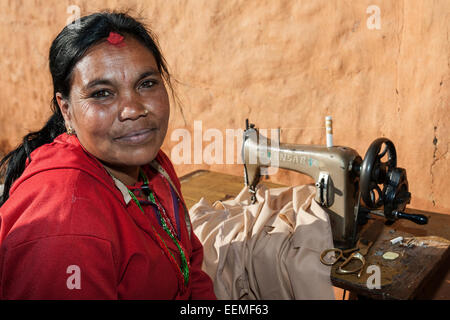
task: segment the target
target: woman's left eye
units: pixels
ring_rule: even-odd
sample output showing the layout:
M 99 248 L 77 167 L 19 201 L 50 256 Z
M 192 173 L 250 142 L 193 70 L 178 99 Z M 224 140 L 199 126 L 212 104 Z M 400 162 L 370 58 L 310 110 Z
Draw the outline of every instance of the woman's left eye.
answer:
M 140 87 L 147 88 L 149 88 L 155 85 L 157 83 L 153 80 L 145 80 L 145 81 L 141 83 Z

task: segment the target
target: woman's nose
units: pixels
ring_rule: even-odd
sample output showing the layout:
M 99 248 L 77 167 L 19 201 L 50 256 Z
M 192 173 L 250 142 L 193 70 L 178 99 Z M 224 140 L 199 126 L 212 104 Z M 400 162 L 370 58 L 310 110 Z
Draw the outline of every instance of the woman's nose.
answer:
M 149 112 L 143 103 L 140 102 L 138 98 L 131 96 L 130 97 L 122 99 L 120 102 L 119 115 L 119 119 L 120 121 L 131 120 L 135 120 L 142 116 L 146 116 Z

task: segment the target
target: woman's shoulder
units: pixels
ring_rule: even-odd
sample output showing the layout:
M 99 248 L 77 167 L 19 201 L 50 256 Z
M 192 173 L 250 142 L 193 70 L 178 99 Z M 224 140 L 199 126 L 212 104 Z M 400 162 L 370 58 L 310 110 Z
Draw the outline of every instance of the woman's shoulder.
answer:
M 177 189 L 178 192 L 181 192 L 181 185 L 179 179 L 177 175 L 174 167 L 171 161 L 167 155 L 166 155 L 162 149 L 160 149 L 155 159 L 157 163 L 161 165 L 161 166 L 167 173 L 169 177 L 174 184 Z
M 125 204 L 121 192 L 116 188 L 112 179 L 103 168 L 98 166 L 76 146 L 56 141 L 56 142 L 40 148 L 39 152 L 33 153 L 31 159 L 22 175 L 12 186 L 9 198 L 0 209 L 0 243 L 8 233 L 9 240 L 16 244 L 25 239 L 43 237 L 51 235 L 83 234 L 109 238 L 114 211 L 123 210 Z
M 51 184 L 68 184 L 76 176 L 80 184 L 83 177 L 88 180 L 91 179 L 94 185 L 101 184 L 107 188 L 120 199 L 112 179 L 99 161 L 94 157 L 85 151 L 75 136 L 69 136 L 65 133 L 56 138 L 53 142 L 42 146 L 33 151 L 30 156 L 31 161 L 27 161 L 25 170 L 22 174 L 14 183 L 10 191 L 11 196 L 19 186 L 35 176 L 43 183 L 49 184 L 51 179 Z M 86 189 L 93 186 L 91 184 L 87 184 Z M 31 188 L 30 183 L 27 183 Z
M 69 168 L 51 171 L 44 171 L 32 176 L 20 185 L 0 209 L 0 215 L 2 220 L 1 235 L 10 234 L 9 242 L 16 244 L 36 238 L 52 236 L 79 235 L 92 236 L 105 239 L 111 239 L 110 230 L 114 220 L 112 216 L 114 211 L 123 210 L 122 204 L 111 193 L 105 186 L 90 175 L 78 170 Z

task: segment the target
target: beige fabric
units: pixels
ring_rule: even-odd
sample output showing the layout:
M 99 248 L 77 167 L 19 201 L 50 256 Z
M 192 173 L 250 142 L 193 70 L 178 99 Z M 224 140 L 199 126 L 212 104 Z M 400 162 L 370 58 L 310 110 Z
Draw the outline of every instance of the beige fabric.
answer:
M 113 179 L 116 186 L 121 192 L 123 196 L 125 202 L 128 206 L 128 204 L 131 200 L 132 199 L 125 184 L 124 185 L 121 181 L 110 174 L 110 175 Z M 110 172 L 108 171 L 107 171 L 108 173 Z
M 212 206 L 203 198 L 191 208 L 190 213 L 193 230 L 204 246 L 204 256 L 203 269 L 213 278 L 217 299 L 247 300 L 262 299 L 334 299 L 334 293 L 330 279 L 331 268 L 320 263 L 320 253 L 325 249 L 333 247 L 331 229 L 327 213 L 313 200 L 315 188 L 309 185 L 274 189 L 267 189 L 263 184 L 257 188 L 257 202 L 251 206 L 246 186 L 235 199 L 217 202 Z

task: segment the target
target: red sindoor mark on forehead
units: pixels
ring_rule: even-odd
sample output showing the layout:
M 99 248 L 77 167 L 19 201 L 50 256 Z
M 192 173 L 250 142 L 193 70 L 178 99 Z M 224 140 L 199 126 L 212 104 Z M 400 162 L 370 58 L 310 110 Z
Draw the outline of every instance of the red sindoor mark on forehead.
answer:
M 119 47 L 121 47 L 125 46 L 125 43 L 123 42 L 124 38 L 123 36 L 115 32 L 110 32 L 109 36 L 107 39 L 108 42 Z

